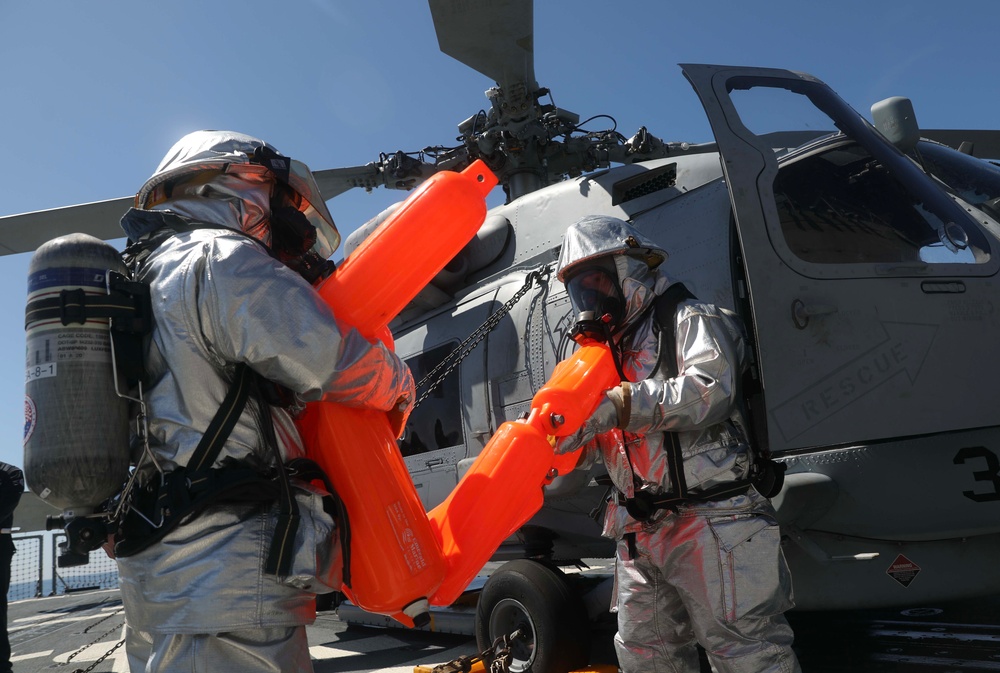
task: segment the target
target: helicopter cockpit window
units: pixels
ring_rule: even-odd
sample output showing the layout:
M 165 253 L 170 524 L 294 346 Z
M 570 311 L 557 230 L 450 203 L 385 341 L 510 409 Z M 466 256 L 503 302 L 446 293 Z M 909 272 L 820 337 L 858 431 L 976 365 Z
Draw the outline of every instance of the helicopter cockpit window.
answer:
M 951 263 L 970 264 L 983 263 L 989 258 L 981 246 L 970 243 L 980 236 L 953 223 L 944 223 L 912 198 L 903 186 L 860 145 L 846 141 L 825 150 L 812 153 L 788 163 L 780 169 L 774 184 L 774 193 L 784 238 L 790 250 L 804 261 L 819 264 L 897 263 Z
M 962 265 L 948 271 L 953 273 L 962 268 L 975 273 L 990 261 L 990 245 L 985 233 L 965 209 L 952 198 L 940 182 L 927 174 L 914 159 L 903 154 L 827 88 L 810 81 L 767 76 L 738 76 L 725 80 L 743 126 L 762 141 L 780 156 L 772 188 L 778 217 L 768 221 L 774 246 L 799 273 L 841 273 L 832 267 L 850 265 L 849 275 L 926 272 L 929 265 Z
M 455 369 L 414 409 L 410 416 L 399 445 L 402 456 L 409 456 L 463 444 L 459 371 Z M 416 381 L 420 381 L 450 353 L 457 344 L 447 343 L 405 360 Z M 418 396 L 424 393 L 422 389 L 417 391 Z
M 793 131 L 788 134 L 791 143 L 778 143 L 775 150 L 802 144 L 800 133 L 812 132 L 817 137 L 837 131 L 833 121 L 813 105 L 807 97 L 782 89 L 754 87 L 747 89 L 739 89 L 731 92 L 730 96 L 739 113 L 740 119 L 747 128 L 756 135 L 774 137 L 779 141 L 781 132 Z

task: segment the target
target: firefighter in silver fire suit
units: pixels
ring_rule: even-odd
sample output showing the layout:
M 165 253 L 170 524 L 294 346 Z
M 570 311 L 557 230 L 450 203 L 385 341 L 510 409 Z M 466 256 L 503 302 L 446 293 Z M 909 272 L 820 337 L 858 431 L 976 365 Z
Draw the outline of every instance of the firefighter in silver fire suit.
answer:
M 589 216 L 572 225 L 565 234 L 557 271 L 585 328 L 604 335 L 615 354 L 623 379 L 576 434 L 561 439 L 555 448 L 559 454 L 585 447 L 583 463 L 602 458 L 614 486 L 604 519 L 604 535 L 617 540 L 615 609 L 618 623 L 615 645 L 622 672 L 699 671 L 698 644 L 702 645 L 717 673 L 797 672 L 800 668 L 791 647 L 794 636 L 782 613 L 792 606 L 790 578 L 781 548 L 773 505 L 751 485 L 757 468 L 738 403 L 738 389 L 745 358 L 742 328 L 731 313 L 696 299 L 667 277 L 661 266 L 668 254 L 627 223 L 613 217 Z
M 271 389 L 274 399 L 250 396 L 212 464 L 199 472 L 226 485 L 234 474 L 262 476 L 238 497 L 223 497 L 186 515 L 167 535 L 138 549 L 126 532 L 116 545 L 127 624 L 127 650 L 131 672 L 202 671 L 267 672 L 313 671 L 304 628 L 315 619 L 315 594 L 340 588 L 341 564 L 338 536 L 317 482 L 291 480 L 299 518 L 290 548 L 291 563 L 277 574 L 264 571 L 280 520 L 280 506 L 259 495 L 276 471 L 279 452 L 283 463 L 304 455 L 303 445 L 292 418 L 303 402 L 323 399 L 351 406 L 387 410 L 397 430 L 403 426 L 414 388 L 411 372 L 394 353 L 339 322 L 311 285 L 325 273 L 340 238 L 310 171 L 261 140 L 235 132 L 203 131 L 189 134 L 176 143 L 137 194 L 135 205 L 120 222 L 129 238 L 136 278 L 151 285 L 153 327 L 146 357 L 148 384 L 143 392 L 149 446 L 137 448 L 138 493 L 166 488 L 174 471 L 194 469 L 189 463 L 231 388 L 239 366 L 253 371 L 255 390 Z M 143 512 L 138 499 L 133 506 L 135 523 L 165 515 L 162 508 Z

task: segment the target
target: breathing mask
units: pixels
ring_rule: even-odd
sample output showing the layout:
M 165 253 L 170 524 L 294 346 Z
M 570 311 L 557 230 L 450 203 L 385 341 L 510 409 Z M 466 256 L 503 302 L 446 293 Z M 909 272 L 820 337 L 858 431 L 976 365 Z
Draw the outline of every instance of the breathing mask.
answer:
M 613 334 L 620 330 L 625 304 L 612 259 L 594 260 L 593 265 L 588 265 L 580 269 L 564 281 L 572 305 L 579 317 L 570 336 L 576 341 L 587 340 L 609 342 Z

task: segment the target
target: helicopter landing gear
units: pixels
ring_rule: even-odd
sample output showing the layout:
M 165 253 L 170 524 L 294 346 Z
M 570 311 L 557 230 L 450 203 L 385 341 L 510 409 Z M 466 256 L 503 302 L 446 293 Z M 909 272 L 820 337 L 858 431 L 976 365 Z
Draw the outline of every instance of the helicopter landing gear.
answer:
M 529 559 L 516 559 L 505 564 L 490 576 L 479 598 L 475 622 L 475 631 L 479 649 L 487 649 L 499 638 L 520 630 L 519 636 L 511 640 L 509 670 L 513 673 L 563 673 L 585 666 L 589 656 L 589 622 L 583 602 L 560 570 Z

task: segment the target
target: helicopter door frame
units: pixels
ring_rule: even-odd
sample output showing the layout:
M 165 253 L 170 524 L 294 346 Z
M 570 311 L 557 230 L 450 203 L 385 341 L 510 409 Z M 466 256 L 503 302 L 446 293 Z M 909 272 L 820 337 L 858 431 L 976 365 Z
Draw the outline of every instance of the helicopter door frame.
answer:
M 777 453 L 997 424 L 987 399 L 970 400 L 962 394 L 973 371 L 985 381 L 1000 378 L 1000 366 L 993 354 L 997 322 L 990 312 L 973 313 L 984 327 L 978 331 L 953 319 L 984 304 L 993 306 L 992 278 L 1000 265 L 996 247 L 964 210 L 820 80 L 801 73 L 774 69 L 685 64 L 681 66 L 702 102 L 715 135 L 742 250 L 751 305 L 752 322 L 765 401 L 770 448 Z M 941 222 L 960 222 L 974 232 L 981 255 L 978 264 L 907 262 L 892 264 L 816 264 L 797 258 L 783 237 L 774 191 L 779 164 L 774 150 L 742 123 L 729 92 L 757 87 L 785 89 L 804 96 L 893 175 Z

